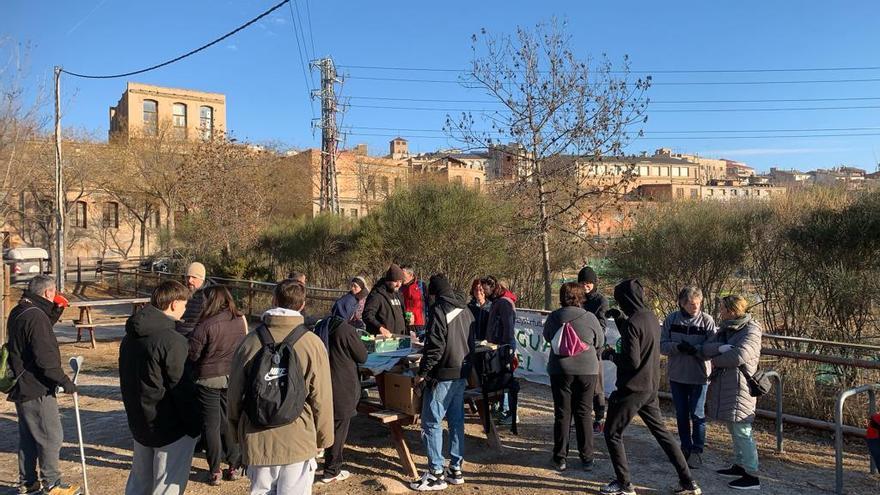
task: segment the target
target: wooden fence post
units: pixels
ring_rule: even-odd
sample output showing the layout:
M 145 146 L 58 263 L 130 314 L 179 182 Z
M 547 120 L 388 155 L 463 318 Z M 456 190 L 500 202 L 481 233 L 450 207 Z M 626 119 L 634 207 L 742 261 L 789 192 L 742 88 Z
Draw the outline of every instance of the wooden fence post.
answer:
M 77 258 L 77 283 L 78 285 L 82 283 L 82 274 L 81 259 L 78 255 Z
M 247 313 L 249 317 L 253 315 L 253 303 L 254 285 L 254 281 L 249 281 L 248 292 L 248 298 Z

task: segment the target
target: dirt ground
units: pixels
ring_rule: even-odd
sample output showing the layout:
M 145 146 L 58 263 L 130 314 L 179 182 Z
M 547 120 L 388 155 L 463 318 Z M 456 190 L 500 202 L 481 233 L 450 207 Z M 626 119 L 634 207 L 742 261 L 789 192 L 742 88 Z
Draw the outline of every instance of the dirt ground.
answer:
M 598 488 L 613 476 L 603 439 L 596 440 L 597 460 L 593 473 L 584 473 L 577 469 L 576 452 L 571 458 L 571 469 L 559 474 L 549 465 L 552 437 L 552 401 L 548 387 L 526 383 L 521 394 L 520 435 L 516 436 L 502 430 L 503 450 L 488 450 L 476 415 L 468 417 L 466 446 L 465 485 L 448 489 L 448 493 L 497 495 L 543 493 L 598 493 Z M 131 441 L 121 400 L 116 365 L 118 340 L 100 342 L 97 349 L 90 349 L 87 344 L 61 344 L 63 363 L 72 355 L 85 356 L 84 370 L 80 380 L 80 400 L 91 494 L 122 494 L 131 459 Z M 757 435 L 760 451 L 763 494 L 808 495 L 834 493 L 834 457 L 831 436 L 789 428 L 783 456 L 775 454 L 772 424 L 758 424 Z M 328 486 L 316 484 L 315 493 L 359 495 L 385 492 L 404 493 L 408 491 L 387 428 L 359 416 L 353 422 L 346 455 L 347 468 L 354 474 L 349 480 Z M 626 439 L 631 468 L 639 493 L 668 493 L 676 481 L 674 472 L 640 421 L 636 420 Z M 13 404 L 4 401 L 0 405 L 0 493 L 14 493 L 17 480 L 17 425 Z M 705 467 L 694 472 L 706 494 L 733 493 L 713 471 L 729 464 L 729 437 L 720 425 L 710 425 Z M 868 461 L 864 445 L 855 440 L 849 442 L 845 462 L 845 492 L 849 494 L 880 494 L 880 477 L 868 475 Z M 67 480 L 75 482 L 81 477 L 72 398 L 63 395 L 58 401 L 62 411 L 65 441 L 62 451 L 62 466 Z M 205 460 L 200 456 L 194 460 L 187 494 L 246 494 L 248 486 L 246 479 L 213 488 L 204 483 L 207 472 Z M 426 462 L 417 427 L 406 428 L 406 437 L 421 470 Z M 666 403 L 668 428 L 675 428 Z

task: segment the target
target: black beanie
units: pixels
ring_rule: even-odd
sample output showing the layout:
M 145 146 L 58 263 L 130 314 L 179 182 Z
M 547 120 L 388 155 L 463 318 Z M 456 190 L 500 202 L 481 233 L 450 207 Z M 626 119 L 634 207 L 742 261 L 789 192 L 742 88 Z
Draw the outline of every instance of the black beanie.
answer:
M 578 283 L 592 283 L 594 286 L 598 284 L 598 277 L 595 271 L 589 266 L 585 266 L 579 271 L 577 279 Z
M 404 273 L 400 267 L 396 264 L 392 264 L 387 271 L 385 276 L 385 280 L 391 282 L 395 282 L 399 281 L 402 282 L 405 278 Z
M 453 295 L 453 290 L 446 276 L 442 274 L 435 274 L 429 278 L 428 294 L 434 296 L 448 296 Z

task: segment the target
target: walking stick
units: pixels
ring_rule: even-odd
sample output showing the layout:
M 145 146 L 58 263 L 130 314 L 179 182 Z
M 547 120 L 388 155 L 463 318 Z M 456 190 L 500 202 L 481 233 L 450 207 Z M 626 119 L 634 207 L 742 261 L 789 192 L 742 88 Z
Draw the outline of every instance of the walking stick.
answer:
M 89 490 L 87 478 L 83 439 L 78 397 L 78 393 L 74 391 L 73 395 L 75 414 L 81 461 L 84 495 L 89 495 Z M 83 356 L 76 356 L 70 358 L 69 364 L 73 372 L 73 383 L 76 384 L 82 366 L 83 360 Z

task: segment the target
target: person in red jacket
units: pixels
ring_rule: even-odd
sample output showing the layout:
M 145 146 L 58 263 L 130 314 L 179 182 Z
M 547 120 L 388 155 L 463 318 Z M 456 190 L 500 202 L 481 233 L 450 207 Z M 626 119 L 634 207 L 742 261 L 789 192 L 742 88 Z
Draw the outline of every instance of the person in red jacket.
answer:
M 428 305 L 426 303 L 426 291 L 424 285 L 415 275 L 412 265 L 404 265 L 400 267 L 404 274 L 404 280 L 400 290 L 402 296 L 404 301 L 407 329 L 411 334 L 413 333 L 421 340 L 424 333 Z
M 869 451 L 874 461 L 875 465 L 880 465 L 880 412 L 870 417 L 868 421 L 868 427 L 866 433 L 866 440 Z

